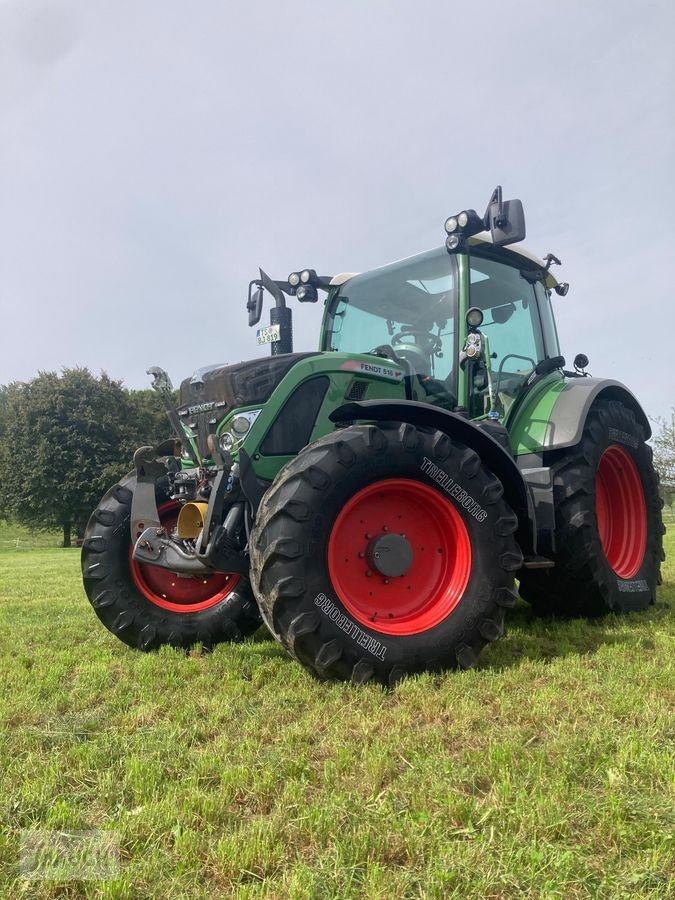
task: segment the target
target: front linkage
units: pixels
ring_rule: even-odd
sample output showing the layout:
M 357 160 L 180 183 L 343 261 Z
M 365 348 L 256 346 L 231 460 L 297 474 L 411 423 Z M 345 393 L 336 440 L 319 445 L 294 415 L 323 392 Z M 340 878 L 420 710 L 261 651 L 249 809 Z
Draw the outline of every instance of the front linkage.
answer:
M 186 472 L 179 471 L 176 457 L 158 457 L 152 447 L 141 447 L 134 455 L 136 482 L 131 508 L 130 531 L 134 560 L 159 567 L 179 574 L 208 575 L 215 571 L 248 574 L 248 561 L 244 553 L 245 540 L 243 536 L 246 500 L 242 491 L 239 476 L 240 466 L 229 453 L 219 451 L 213 441 L 212 452 L 217 459 L 217 464 Z M 175 533 L 171 533 L 161 524 L 155 494 L 155 485 L 160 478 L 168 479 L 170 499 L 184 503 L 177 518 Z

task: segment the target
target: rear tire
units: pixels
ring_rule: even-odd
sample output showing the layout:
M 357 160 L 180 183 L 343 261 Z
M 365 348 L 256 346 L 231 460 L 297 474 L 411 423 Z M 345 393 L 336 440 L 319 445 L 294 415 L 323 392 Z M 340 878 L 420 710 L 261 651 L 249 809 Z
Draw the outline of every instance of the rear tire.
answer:
M 556 537 L 555 567 L 545 571 L 522 571 L 520 578 L 520 595 L 542 613 L 591 616 L 645 609 L 655 600 L 656 585 L 660 582 L 660 563 L 664 557 L 662 545 L 663 527 L 657 475 L 653 466 L 651 449 L 645 442 L 645 435 L 633 412 L 618 401 L 600 400 L 589 411 L 580 444 L 563 451 L 553 464 Z
M 185 649 L 199 642 L 208 649 L 223 641 L 238 642 L 258 628 L 261 620 L 248 580 L 240 576 L 217 573 L 206 578 L 180 579 L 167 570 L 133 561 L 131 557 L 130 514 L 135 475 L 130 475 L 108 491 L 88 522 L 82 547 L 82 568 L 85 590 L 97 616 L 108 630 L 130 646 L 147 652 L 165 644 Z M 178 509 L 158 483 L 156 494 L 160 517 L 170 519 Z
M 473 666 L 483 645 L 503 635 L 505 610 L 515 604 L 514 573 L 521 567 L 522 555 L 514 537 L 518 521 L 502 498 L 503 486 L 485 467 L 475 452 L 440 432 L 394 424 L 352 426 L 333 433 L 310 445 L 282 469 L 262 502 L 251 538 L 251 579 L 263 618 L 272 633 L 294 657 L 319 678 L 335 678 L 360 684 L 371 679 L 389 686 L 411 673 Z

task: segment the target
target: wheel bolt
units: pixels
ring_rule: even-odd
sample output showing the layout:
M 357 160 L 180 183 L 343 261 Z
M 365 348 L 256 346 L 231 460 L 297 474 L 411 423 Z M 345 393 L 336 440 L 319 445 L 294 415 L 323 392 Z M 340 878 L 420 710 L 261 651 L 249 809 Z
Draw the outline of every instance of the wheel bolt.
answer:
M 363 558 L 365 557 L 365 553 L 363 552 L 359 552 L 358 555 L 359 558 Z
M 384 584 L 386 585 L 390 583 L 390 580 L 387 578 L 386 577 L 383 581 Z
M 372 534 L 368 533 L 366 533 L 365 536 L 366 539 L 369 540 L 372 538 Z
M 387 525 L 383 525 L 383 530 L 384 532 L 388 532 L 389 529 Z
M 367 578 L 368 577 L 372 577 L 372 573 L 370 570 L 366 570 L 365 574 Z

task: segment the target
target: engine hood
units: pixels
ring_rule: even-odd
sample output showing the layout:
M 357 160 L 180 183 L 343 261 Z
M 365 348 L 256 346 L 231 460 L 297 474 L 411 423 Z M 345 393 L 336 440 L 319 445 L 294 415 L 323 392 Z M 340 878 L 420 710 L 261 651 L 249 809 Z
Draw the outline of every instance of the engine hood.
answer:
M 215 431 L 218 425 L 233 409 L 264 404 L 284 376 L 299 361 L 318 354 L 314 353 L 293 353 L 250 360 L 227 365 L 218 365 L 197 370 L 192 377 L 181 381 L 178 413 L 182 420 L 197 436 L 197 442 L 201 455 L 207 455 L 207 435 Z

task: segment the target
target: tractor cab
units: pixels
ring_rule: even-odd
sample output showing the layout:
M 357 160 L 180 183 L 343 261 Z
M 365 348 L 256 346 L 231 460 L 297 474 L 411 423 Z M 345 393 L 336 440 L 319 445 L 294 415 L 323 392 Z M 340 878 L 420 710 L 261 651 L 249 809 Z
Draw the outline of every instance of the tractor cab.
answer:
M 484 233 L 471 238 L 461 247 L 450 251 L 444 246 L 362 274 L 334 279 L 327 302 L 320 350 L 380 355 L 405 368 L 412 383 L 412 399 L 423 400 L 478 418 L 482 416 L 505 417 L 537 365 L 560 356 L 558 341 L 551 305 L 551 291 L 558 285 L 543 261 L 527 253 L 497 248 Z
M 445 220 L 445 245 L 361 274 L 345 273 L 334 277 L 320 276 L 311 268 L 289 274 L 287 281 L 274 281 L 264 273 L 249 286 L 249 323 L 259 323 L 265 289 L 275 300 L 269 328 L 258 329 L 258 343 L 271 343 L 272 355 L 292 352 L 291 309 L 286 306 L 285 294 L 303 302 L 316 302 L 320 290 L 327 292 L 319 351 L 376 356 L 401 368 L 407 399 L 433 404 L 475 419 L 489 417 L 507 422 L 511 410 L 532 382 L 537 366 L 547 373 L 562 365 L 551 303 L 551 291 L 566 294 L 568 285 L 560 285 L 549 270 L 556 257 L 538 258 L 522 248 L 509 247 L 526 236 L 523 208 L 519 200 L 502 201 L 501 187 L 495 188 L 483 218 L 468 209 Z

